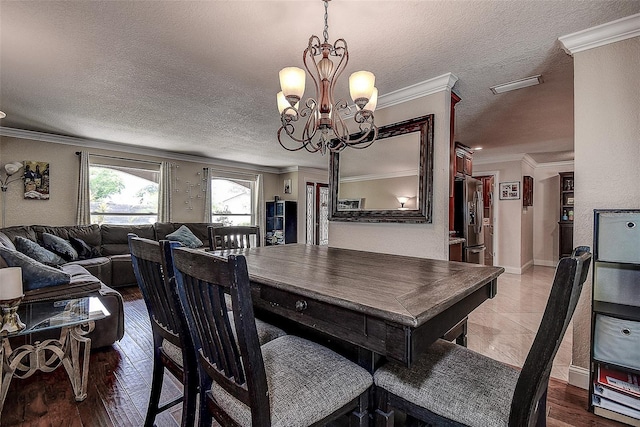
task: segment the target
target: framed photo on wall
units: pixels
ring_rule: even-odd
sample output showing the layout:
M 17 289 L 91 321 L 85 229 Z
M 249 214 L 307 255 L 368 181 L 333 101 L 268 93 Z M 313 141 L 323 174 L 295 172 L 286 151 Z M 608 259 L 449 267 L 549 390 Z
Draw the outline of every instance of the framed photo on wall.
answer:
M 499 183 L 499 200 L 515 200 L 520 199 L 520 181 L 514 182 L 505 182 Z

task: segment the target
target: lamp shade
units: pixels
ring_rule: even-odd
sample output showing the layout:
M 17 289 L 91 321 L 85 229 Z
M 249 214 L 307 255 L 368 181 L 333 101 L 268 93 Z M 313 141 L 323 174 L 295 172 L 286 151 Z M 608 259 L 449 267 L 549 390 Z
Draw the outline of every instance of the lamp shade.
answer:
M 279 72 L 279 76 L 281 88 L 286 99 L 294 98 L 301 99 L 304 93 L 306 76 L 303 69 L 296 67 L 286 67 Z M 290 101 L 291 105 L 295 103 Z
M 372 96 L 375 83 L 375 77 L 373 73 L 366 71 L 359 71 L 352 74 L 349 79 L 350 94 L 353 101 L 357 104 L 359 104 L 358 100 L 369 100 Z M 361 105 L 357 105 L 361 108 L 367 103 L 365 102 Z
M 283 92 L 282 91 L 277 94 L 277 104 L 279 113 L 282 114 L 285 109 L 292 106 L 290 104 L 285 97 Z M 295 112 L 292 110 L 288 110 L 286 115 L 295 115 Z M 299 107 L 299 102 L 295 104 L 294 108 L 297 110 Z
M 378 89 L 374 86 L 373 91 L 371 97 L 368 102 L 364 107 L 363 110 L 368 110 L 372 112 L 376 109 L 377 105 L 378 95 Z
M 12 175 L 19 171 L 22 167 L 22 164 L 19 162 L 14 162 L 12 163 L 7 163 L 5 166 L 5 170 L 7 174 L 8 175 Z
M 9 267 L 5 268 L 0 268 L 0 300 L 9 300 L 21 297 L 23 296 L 22 271 L 20 267 Z

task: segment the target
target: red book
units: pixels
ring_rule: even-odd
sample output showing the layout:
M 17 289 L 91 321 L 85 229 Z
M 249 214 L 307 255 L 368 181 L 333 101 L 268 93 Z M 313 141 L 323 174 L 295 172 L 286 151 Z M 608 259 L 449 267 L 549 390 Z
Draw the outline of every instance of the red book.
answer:
M 640 376 L 635 374 L 606 368 L 598 365 L 598 377 L 597 379 L 598 383 L 638 398 L 640 398 Z

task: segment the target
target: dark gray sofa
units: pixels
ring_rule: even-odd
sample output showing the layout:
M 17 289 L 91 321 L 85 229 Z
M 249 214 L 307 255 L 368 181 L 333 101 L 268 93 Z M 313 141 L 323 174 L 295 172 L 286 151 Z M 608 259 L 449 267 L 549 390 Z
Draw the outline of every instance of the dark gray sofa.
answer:
M 163 239 L 184 224 L 202 241 L 204 247 L 208 247 L 208 225 L 219 225 L 212 223 L 157 223 L 141 225 L 118 225 L 54 226 L 35 225 L 6 227 L 0 230 L 0 244 L 11 247 L 17 235 L 42 244 L 42 233 L 49 233 L 68 240 L 72 237 L 81 239 L 96 250 L 98 256 L 88 259 L 68 262 L 60 268 L 71 275 L 71 282 L 67 285 L 54 286 L 25 292 L 25 301 L 47 300 L 59 298 L 71 298 L 95 294 L 101 296 L 101 300 L 112 315 L 95 323 L 95 329 L 89 336 L 92 340 L 92 348 L 108 346 L 121 339 L 124 333 L 124 313 L 122 296 L 113 288 L 135 285 L 136 281 L 129 252 L 127 234 L 134 233 L 141 237 L 156 240 Z

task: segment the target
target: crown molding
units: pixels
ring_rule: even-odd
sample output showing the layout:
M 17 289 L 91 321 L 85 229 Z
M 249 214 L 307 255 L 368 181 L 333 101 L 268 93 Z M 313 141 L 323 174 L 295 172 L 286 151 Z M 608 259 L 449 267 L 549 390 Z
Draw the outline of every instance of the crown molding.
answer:
M 440 76 L 429 79 L 379 96 L 376 110 L 386 108 L 446 90 L 450 91 L 459 78 L 452 73 L 447 73 Z M 345 114 L 345 118 L 349 118 L 353 116 L 357 108 L 354 104 L 350 108 L 351 113 Z
M 386 108 L 439 92 L 447 90 L 451 90 L 454 85 L 457 81 L 458 77 L 451 73 L 447 73 L 440 76 L 399 89 L 380 96 L 378 100 L 378 109 Z
M 484 155 L 484 152 L 482 156 L 478 158 L 474 152 L 473 161 L 474 164 L 483 164 L 502 163 L 506 162 L 523 161 L 526 154 L 524 153 L 513 154 L 493 155 Z
M 345 182 L 356 182 L 383 179 L 395 178 L 411 176 L 418 176 L 418 169 L 412 169 L 414 170 L 409 170 L 393 172 L 381 174 L 372 174 L 356 176 L 341 178 L 340 181 L 341 183 Z
M 534 169 L 538 166 L 538 164 L 529 154 L 525 154 L 522 159 L 523 163 L 524 163 L 528 165 Z
M 552 169 L 567 167 L 573 167 L 574 165 L 574 161 L 572 160 L 565 160 L 567 161 L 546 162 L 542 163 L 538 163 L 537 166 L 539 168 L 554 168 Z
M 640 36 L 640 13 L 639 13 L 587 29 L 563 36 L 558 38 L 563 48 L 568 54 L 572 56 L 576 53 L 602 46 L 634 37 Z
M 90 148 L 156 157 L 198 163 L 205 163 L 212 166 L 226 167 L 247 170 L 253 172 L 273 173 L 276 174 L 282 173 L 283 168 L 256 165 L 213 158 L 155 149 L 140 147 L 117 143 L 74 137 L 46 133 L 5 127 L 0 127 L 0 136 L 12 137 L 59 144 L 77 146 L 83 148 Z

